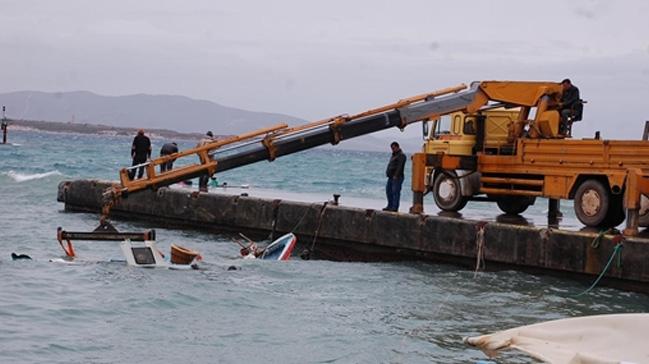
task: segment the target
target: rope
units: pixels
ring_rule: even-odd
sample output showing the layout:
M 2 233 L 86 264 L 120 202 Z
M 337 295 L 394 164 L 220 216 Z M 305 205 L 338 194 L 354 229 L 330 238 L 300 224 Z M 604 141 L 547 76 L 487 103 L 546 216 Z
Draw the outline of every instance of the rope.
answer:
M 485 257 L 484 259 L 485 251 L 485 227 L 487 224 L 487 222 L 481 222 L 476 225 L 476 233 L 475 237 L 476 249 L 476 263 L 474 273 L 474 278 L 476 278 L 479 271 L 486 268 Z
M 601 230 L 591 243 L 591 247 L 595 249 L 599 248 L 601 241 L 604 236 L 605 235 L 613 233 L 620 233 L 614 228 L 610 228 L 606 230 Z
M 577 296 L 581 296 L 590 293 L 596 286 L 606 273 L 610 267 L 613 261 L 616 256 L 618 257 L 617 262 L 617 267 L 620 268 L 622 263 L 621 258 L 621 254 L 623 247 L 622 241 L 625 238 L 621 235 L 617 235 L 613 240 L 616 244 L 610 257 L 607 263 L 602 271 L 597 278 L 588 289 L 576 295 Z
M 326 209 L 328 202 L 324 202 L 319 215 L 316 229 L 314 233 L 314 237 L 310 248 L 303 251 L 301 255 L 302 259 L 306 260 L 310 259 L 310 255 L 314 250 L 317 239 L 321 225 Z
M 292 233 L 296 232 L 295 231 L 298 227 L 303 221 L 308 214 L 305 213 L 300 219 L 294 227 L 290 232 Z M 322 207 L 321 208 L 321 214 L 322 216 L 322 212 L 326 206 L 328 202 L 324 202 Z M 318 226 L 319 228 L 319 225 Z
M 276 226 L 278 218 L 279 212 L 279 205 L 281 201 L 281 200 L 277 199 L 273 201 L 273 214 L 272 229 L 269 238 L 272 242 L 276 231 Z M 296 228 L 292 229 L 295 230 L 295 229 Z
M 274 233 L 276 232 L 276 225 L 278 218 L 278 214 L 279 213 L 275 212 L 272 223 L 272 229 L 269 238 L 269 240 L 273 240 Z M 301 224 L 305 218 L 308 214 L 303 214 L 302 216 L 294 226 L 289 232 L 294 233 Z M 325 205 L 326 207 L 327 202 L 325 202 L 322 208 L 324 208 Z

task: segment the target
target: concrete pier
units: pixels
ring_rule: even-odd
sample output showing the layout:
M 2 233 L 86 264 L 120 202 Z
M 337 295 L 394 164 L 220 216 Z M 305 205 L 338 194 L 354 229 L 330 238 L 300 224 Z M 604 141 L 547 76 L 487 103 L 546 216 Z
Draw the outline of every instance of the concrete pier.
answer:
M 200 193 L 177 189 L 161 188 L 156 191 L 147 190 L 122 199 L 111 209 L 111 217 L 146 220 L 216 232 L 243 232 L 266 236 L 272 231 L 276 236 L 291 231 L 297 234 L 301 245 L 297 250 L 310 249 L 317 231 L 312 257 L 336 260 L 423 260 L 452 263 L 474 269 L 478 258 L 484 258 L 487 270 L 504 268 L 565 276 L 592 282 L 603 269 L 611 256 L 617 243 L 612 235 L 606 235 L 595 244 L 596 233 L 576 232 L 490 222 L 485 222 L 435 216 L 387 212 L 342 206 L 317 204 L 212 193 Z M 601 284 L 642 292 L 649 293 L 649 239 L 642 236 L 624 239 L 620 266 L 612 264 Z M 109 186 L 109 182 L 78 180 L 62 182 L 59 186 L 57 200 L 64 203 L 67 211 L 100 212 L 102 191 Z M 484 239 L 477 238 L 477 229 L 484 229 Z

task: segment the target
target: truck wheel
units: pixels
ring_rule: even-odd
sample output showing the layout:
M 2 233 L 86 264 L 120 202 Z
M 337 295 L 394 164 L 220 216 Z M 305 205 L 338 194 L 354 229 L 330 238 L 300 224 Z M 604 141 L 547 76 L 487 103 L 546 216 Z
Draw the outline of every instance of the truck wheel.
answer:
M 462 196 L 460 182 L 457 177 L 444 173 L 437 176 L 434 182 L 433 189 L 433 195 L 437 206 L 442 210 L 455 212 L 460 210 L 465 207 L 468 201 L 468 197 Z
M 534 204 L 536 198 L 532 196 L 498 196 L 496 202 L 501 211 L 505 212 L 507 214 L 515 215 L 523 213 L 529 206 Z
M 575 213 L 580 222 L 589 227 L 598 227 L 605 224 L 609 214 L 610 202 L 610 195 L 608 189 L 598 180 L 590 179 L 583 182 L 576 191 L 574 201 L 574 207 Z

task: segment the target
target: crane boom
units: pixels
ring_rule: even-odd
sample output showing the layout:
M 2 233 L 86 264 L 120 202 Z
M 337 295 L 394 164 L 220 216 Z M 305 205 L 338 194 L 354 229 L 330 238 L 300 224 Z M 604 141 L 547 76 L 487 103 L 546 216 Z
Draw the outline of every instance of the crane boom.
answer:
M 330 143 L 335 145 L 341 141 L 387 129 L 393 127 L 403 128 L 409 124 L 462 110 L 475 111 L 486 105 L 490 101 L 497 101 L 520 106 L 535 106 L 544 96 L 551 95 L 556 98 L 561 93 L 560 84 L 544 82 L 484 81 L 472 83 L 470 88 L 463 84 L 400 100 L 394 103 L 372 109 L 353 115 L 341 115 L 291 128 L 282 124 L 223 139 L 178 153 L 154 159 L 141 165 L 125 168 L 120 171 L 120 184 L 113 185 L 107 193 L 114 198 L 148 188 L 157 188 L 206 174 L 210 175 L 263 160 L 271 161 L 279 157 Z M 174 160 L 196 154 L 199 162 L 164 172 L 156 172 L 156 166 Z M 146 167 L 146 177 L 139 180 L 129 180 L 128 170 L 142 166 Z

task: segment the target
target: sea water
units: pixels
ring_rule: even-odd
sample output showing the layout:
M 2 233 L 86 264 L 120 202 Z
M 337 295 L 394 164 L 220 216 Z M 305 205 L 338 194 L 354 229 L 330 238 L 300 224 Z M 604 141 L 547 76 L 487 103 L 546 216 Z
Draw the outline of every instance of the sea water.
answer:
M 165 362 L 220 363 L 471 363 L 487 359 L 484 354 L 463 344 L 462 338 L 540 321 L 592 314 L 646 312 L 649 307 L 648 296 L 599 286 L 589 295 L 577 296 L 588 283 L 511 271 L 475 273 L 449 265 L 415 262 L 375 263 L 292 260 L 288 262 L 246 261 L 238 259 L 239 248 L 232 235 L 168 228 L 161 224 L 115 220 L 116 228 L 126 231 L 157 230 L 159 246 L 167 252 L 172 242 L 199 250 L 206 260 L 202 271 L 172 271 L 161 269 L 139 269 L 105 261 L 121 257 L 117 242 L 78 242 L 75 246 L 81 262 L 73 265 L 48 262 L 63 253 L 55 238 L 58 225 L 69 231 L 90 231 L 99 223 L 97 214 L 63 213 L 63 204 L 56 202 L 57 184 L 64 180 L 84 178 L 116 179 L 119 168 L 129 164 L 130 137 L 63 134 L 11 131 L 9 138 L 13 144 L 0 147 L 0 363 L 154 363 Z M 321 202 L 338 192 L 342 204 L 379 208 L 384 206 L 384 169 L 390 154 L 322 148 L 281 158 L 271 164 L 262 162 L 217 175 L 220 183 L 228 182 L 228 191 Z M 465 218 L 492 221 L 500 219 L 495 204 L 470 202 L 463 214 Z M 540 199 L 517 223 L 543 226 L 548 204 Z M 563 204 L 564 228 L 579 229 L 568 204 Z M 495 359 L 500 362 L 530 362 L 526 357 L 510 351 Z M 404 184 L 401 211 L 406 212 L 411 199 L 408 176 Z M 32 261 L 11 261 L 11 252 L 31 255 Z M 435 215 L 437 211 L 427 195 L 426 210 Z M 154 153 L 166 141 L 154 139 Z M 182 148 L 193 146 L 193 141 L 179 142 Z M 247 184 L 250 188 L 238 191 L 236 187 Z M 241 269 L 228 271 L 232 264 Z

